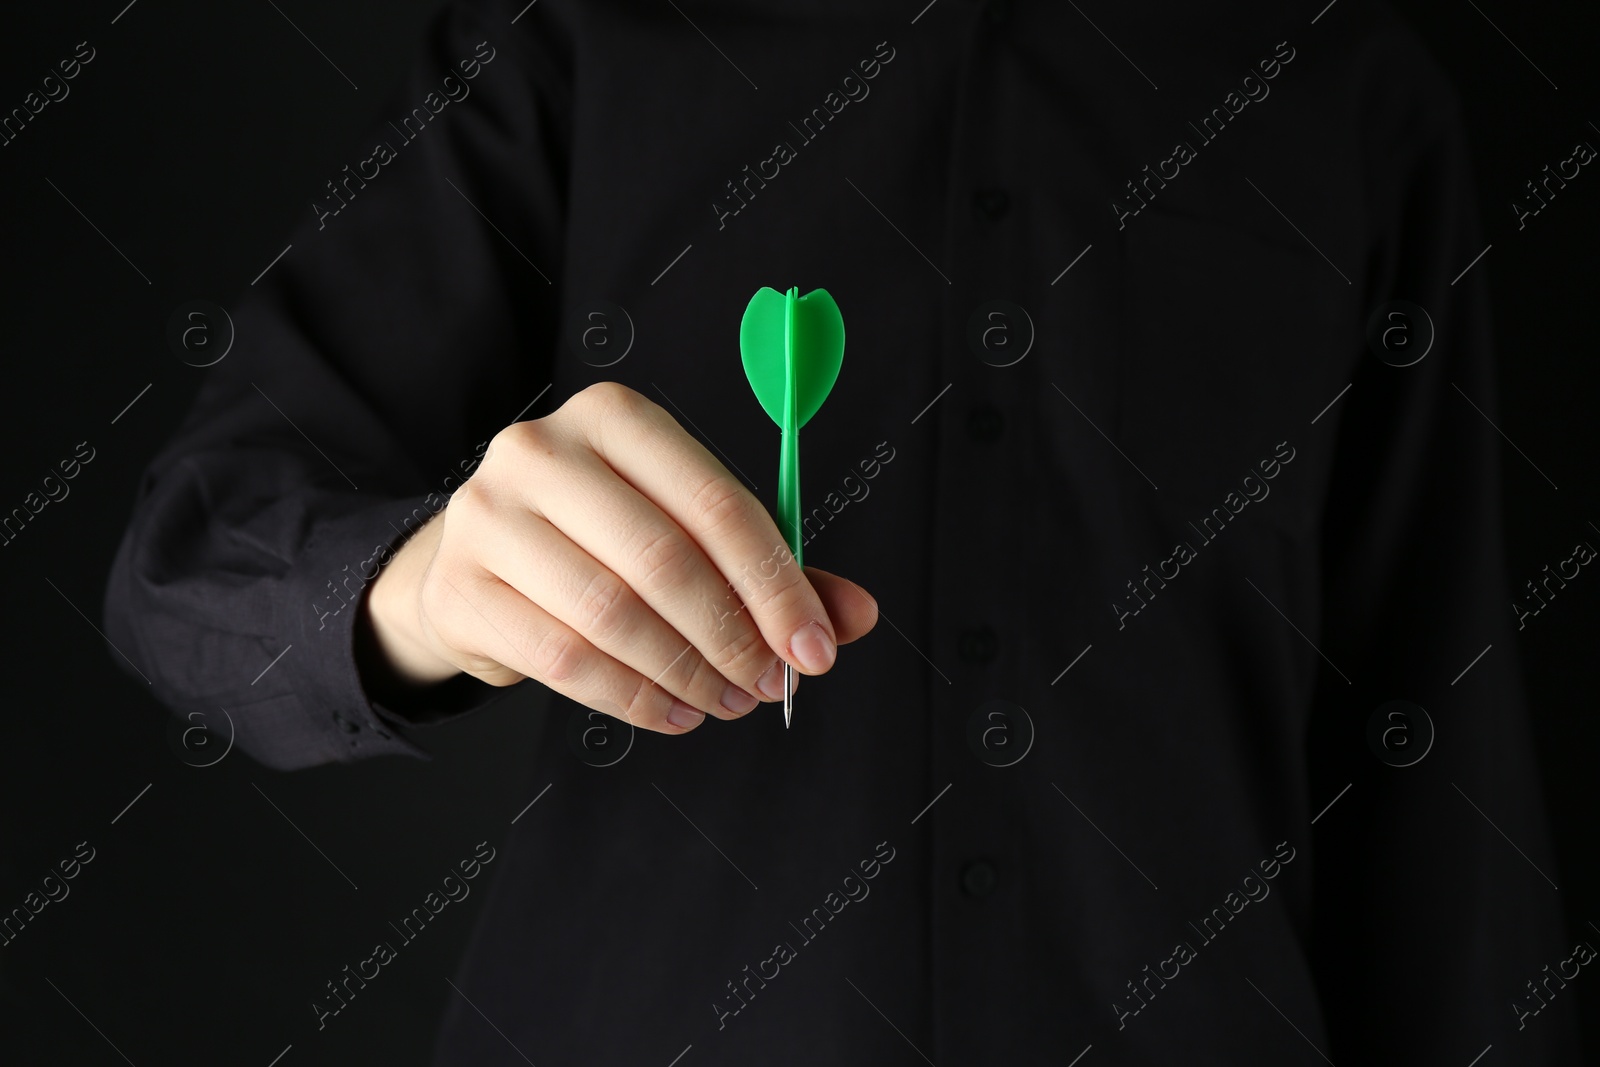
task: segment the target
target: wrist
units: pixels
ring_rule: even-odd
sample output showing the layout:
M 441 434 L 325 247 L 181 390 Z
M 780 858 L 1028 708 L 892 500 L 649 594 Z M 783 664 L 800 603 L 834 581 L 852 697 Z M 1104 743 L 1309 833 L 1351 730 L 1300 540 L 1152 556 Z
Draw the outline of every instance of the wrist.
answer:
M 431 519 L 407 541 L 363 593 L 355 624 L 355 652 L 359 673 L 372 694 L 399 694 L 441 683 L 462 672 L 431 649 L 423 634 L 418 595 L 422 579 L 433 557 L 442 524 Z

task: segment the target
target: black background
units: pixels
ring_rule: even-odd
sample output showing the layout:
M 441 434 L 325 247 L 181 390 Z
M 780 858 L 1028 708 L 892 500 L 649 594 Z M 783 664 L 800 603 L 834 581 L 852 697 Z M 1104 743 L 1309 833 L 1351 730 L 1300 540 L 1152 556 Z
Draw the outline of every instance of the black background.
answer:
M 8 1063 L 117 1063 L 107 1038 L 134 1063 L 268 1062 L 293 1043 L 285 1063 L 423 1063 L 482 892 L 451 908 L 332 1027 L 317 1033 L 307 1002 L 480 841 L 501 842 L 514 816 L 543 788 L 520 770 L 542 704 L 528 686 L 461 722 L 423 735 L 434 761 L 386 760 L 277 775 L 236 752 L 209 769 L 185 766 L 169 747 L 167 713 L 111 662 L 116 653 L 96 634 L 106 573 L 144 465 L 181 417 L 204 372 L 182 364 L 166 344 L 168 318 L 187 300 L 230 302 L 284 249 L 286 232 L 377 119 L 438 0 L 248 1 L 228 6 L 173 0 L 113 0 L 0 18 L 0 108 L 9 111 L 84 39 L 99 54 L 0 156 L 0 240 L 7 277 L 0 293 L 6 335 L 0 512 L 13 507 L 85 439 L 97 457 L 0 557 L 0 597 L 7 622 L 0 911 L 8 911 L 82 840 L 97 849 L 63 901 L 48 906 L 0 956 L 0 1057 Z M 1600 543 L 1592 321 L 1600 176 L 1586 170 L 1520 232 L 1510 205 L 1520 186 L 1583 140 L 1600 147 L 1593 48 L 1600 25 L 1595 7 L 1409 0 L 1397 5 L 1459 86 L 1490 252 L 1472 269 L 1489 274 L 1502 391 L 1495 420 L 1512 442 L 1503 453 L 1508 573 L 1517 586 L 1585 541 Z M 1584 573 L 1517 636 L 1543 761 L 1546 797 L 1560 852 L 1550 906 L 1563 908 L 1574 939 L 1599 940 L 1600 872 L 1592 848 L 1597 801 L 1594 639 L 1600 631 L 1600 581 Z M 1600 1049 L 1600 978 L 1576 980 L 1590 1050 Z

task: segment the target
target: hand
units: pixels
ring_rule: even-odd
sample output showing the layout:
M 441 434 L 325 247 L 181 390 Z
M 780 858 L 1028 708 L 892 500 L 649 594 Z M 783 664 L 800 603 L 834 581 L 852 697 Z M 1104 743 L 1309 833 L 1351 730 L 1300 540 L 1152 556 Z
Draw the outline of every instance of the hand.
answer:
M 856 640 L 876 625 L 877 603 L 854 583 L 816 569 L 798 567 L 766 509 L 662 408 L 622 384 L 601 383 L 583 390 L 547 418 L 512 424 L 494 437 L 478 468 L 437 515 L 415 532 L 369 587 L 358 662 L 369 689 L 426 687 L 464 672 L 499 687 L 531 677 L 579 703 L 662 733 L 685 733 L 709 714 L 730 720 L 783 695 L 783 660 L 805 675 L 830 670 L 839 645 Z

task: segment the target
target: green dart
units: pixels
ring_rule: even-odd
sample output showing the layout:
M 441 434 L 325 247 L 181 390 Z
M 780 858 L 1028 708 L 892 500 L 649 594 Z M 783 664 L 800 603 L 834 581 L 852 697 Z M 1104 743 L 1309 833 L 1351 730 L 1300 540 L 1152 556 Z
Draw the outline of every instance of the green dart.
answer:
M 777 520 L 797 566 L 802 566 L 802 551 L 799 464 L 799 431 L 821 407 L 833 387 L 841 366 L 845 340 L 842 316 L 829 292 L 820 288 L 800 297 L 796 287 L 783 294 L 764 286 L 750 300 L 740 326 L 740 348 L 746 376 L 763 409 L 781 430 Z M 786 729 L 792 717 L 793 667 L 784 662 L 784 712 Z

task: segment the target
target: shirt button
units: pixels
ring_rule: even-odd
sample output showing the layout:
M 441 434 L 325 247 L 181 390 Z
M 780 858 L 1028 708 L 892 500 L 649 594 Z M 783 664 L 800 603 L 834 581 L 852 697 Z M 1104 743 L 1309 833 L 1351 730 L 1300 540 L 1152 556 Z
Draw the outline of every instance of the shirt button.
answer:
M 997 887 L 997 873 L 995 867 L 987 861 L 979 859 L 969 862 L 963 866 L 960 876 L 961 891 L 967 896 L 974 899 L 982 899 L 993 893 Z
M 998 440 L 1002 435 L 1004 424 L 1003 416 L 999 410 L 990 404 L 979 404 L 970 409 L 967 427 L 969 436 L 972 440 L 982 443 L 992 443 Z
M 335 723 L 346 733 L 356 733 L 359 729 L 359 725 L 336 712 L 332 716 Z
M 1007 213 L 1010 203 L 1010 197 L 1004 190 L 996 189 L 977 190 L 974 196 L 974 205 L 977 212 L 981 217 L 991 222 L 996 222 Z
M 987 663 L 994 659 L 997 652 L 997 636 L 992 628 L 986 625 L 963 630 L 958 641 L 958 655 L 966 662 L 978 664 Z

